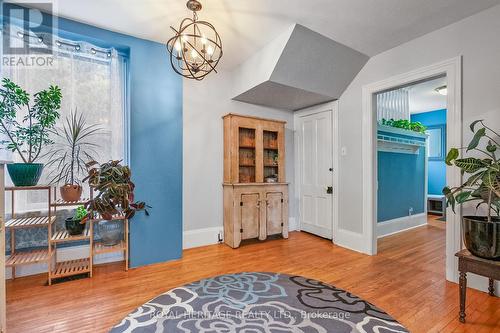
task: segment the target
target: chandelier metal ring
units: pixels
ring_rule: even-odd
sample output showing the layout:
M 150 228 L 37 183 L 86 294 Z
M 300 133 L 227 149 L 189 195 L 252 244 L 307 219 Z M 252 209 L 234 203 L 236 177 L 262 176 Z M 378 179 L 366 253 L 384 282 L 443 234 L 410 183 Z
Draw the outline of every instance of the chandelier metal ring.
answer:
M 223 54 L 222 49 L 222 42 L 220 37 L 214 26 L 210 22 L 198 20 L 197 11 L 201 10 L 202 6 L 197 0 L 189 0 L 187 4 L 188 8 L 193 11 L 193 18 L 186 18 L 182 20 L 179 29 L 171 28 L 175 34 L 167 43 L 167 49 L 170 55 L 170 62 L 175 72 L 184 77 L 191 79 L 201 80 L 212 71 L 217 72 L 216 68 Z

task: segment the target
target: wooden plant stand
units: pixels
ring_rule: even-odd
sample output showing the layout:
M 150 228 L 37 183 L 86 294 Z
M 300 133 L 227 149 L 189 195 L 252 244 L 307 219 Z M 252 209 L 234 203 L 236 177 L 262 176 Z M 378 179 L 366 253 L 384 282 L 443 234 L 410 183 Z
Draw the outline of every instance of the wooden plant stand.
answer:
M 63 208 L 75 207 L 87 203 L 89 198 L 84 198 L 77 201 L 68 202 L 57 198 L 57 188 L 46 185 L 38 185 L 36 186 L 14 187 L 6 187 L 5 191 L 12 191 L 12 218 L 5 223 L 5 228 L 11 232 L 11 254 L 5 265 L 12 268 L 12 278 L 16 279 L 16 266 L 43 263 L 47 263 L 48 269 L 48 285 L 52 285 L 53 280 L 66 277 L 88 273 L 92 278 L 94 262 L 94 256 L 107 253 L 118 252 L 123 252 L 125 260 L 125 271 L 129 266 L 129 221 L 123 216 L 114 216 L 113 220 L 123 221 L 124 238 L 115 246 L 105 246 L 102 242 L 94 240 L 94 224 L 103 220 L 98 217 L 88 220 L 84 232 L 80 235 L 72 236 L 64 229 L 58 230 L 55 223 L 57 210 Z M 39 216 L 16 218 L 15 205 L 15 191 L 33 191 L 47 191 L 48 198 L 47 207 L 47 214 Z M 48 236 L 46 248 L 41 248 L 25 251 L 16 251 L 15 240 L 15 230 L 26 228 L 47 228 Z M 83 258 L 61 261 L 57 261 L 57 249 L 62 243 L 87 241 L 89 246 L 88 256 Z M 90 199 L 94 195 L 91 189 Z
M 494 296 L 494 280 L 500 280 L 500 261 L 489 260 L 477 257 L 471 254 L 468 250 L 464 249 L 455 254 L 459 260 L 459 269 L 460 275 L 459 279 L 460 305 L 459 318 L 460 322 L 465 323 L 465 319 L 466 315 L 465 311 L 467 284 L 467 272 L 476 274 L 490 278 L 489 279 L 489 286 L 488 290 L 490 296 Z
M 11 232 L 11 253 L 5 264 L 7 267 L 11 267 L 12 271 L 12 279 L 16 279 L 16 266 L 27 265 L 41 263 L 47 263 L 49 267 L 48 272 L 50 285 L 50 264 L 53 253 L 52 253 L 49 245 L 51 237 L 51 227 L 56 218 L 51 213 L 50 205 L 51 199 L 51 186 L 40 185 L 36 186 L 5 187 L 5 191 L 11 191 L 11 219 L 5 222 L 5 228 Z M 47 191 L 48 197 L 47 205 L 49 214 L 30 217 L 16 218 L 15 205 L 15 191 Z M 48 232 L 47 248 L 41 248 L 25 251 L 17 251 L 16 249 L 15 234 L 16 230 L 29 228 L 47 228 Z

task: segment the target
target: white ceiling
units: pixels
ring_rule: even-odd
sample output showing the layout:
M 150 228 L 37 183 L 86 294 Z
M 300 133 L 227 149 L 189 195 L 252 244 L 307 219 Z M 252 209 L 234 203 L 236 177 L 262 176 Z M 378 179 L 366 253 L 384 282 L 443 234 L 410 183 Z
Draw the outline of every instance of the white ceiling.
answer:
M 443 109 L 447 109 L 447 97 L 436 92 L 435 89 L 438 87 L 446 85 L 446 78 L 444 77 L 433 80 L 428 81 L 414 85 L 409 88 L 409 105 L 410 113 L 419 113 Z
M 201 0 L 204 8 L 198 16 L 213 23 L 221 35 L 224 48 L 224 56 L 221 62 L 221 68 L 229 69 L 242 62 L 254 52 L 277 36 L 293 23 L 298 23 L 370 56 L 374 55 L 500 3 L 500 0 L 330 0 Z M 115 31 L 159 42 L 165 43 L 171 35 L 170 25 L 177 26 L 182 18 L 191 14 L 185 6 L 185 0 L 55 0 L 57 5 L 57 13 L 61 16 Z

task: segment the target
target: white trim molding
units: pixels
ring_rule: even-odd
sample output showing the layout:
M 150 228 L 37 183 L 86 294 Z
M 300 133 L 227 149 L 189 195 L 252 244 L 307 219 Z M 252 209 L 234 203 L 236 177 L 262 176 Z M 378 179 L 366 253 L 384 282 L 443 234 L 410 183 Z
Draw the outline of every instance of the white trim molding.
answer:
M 183 249 L 187 249 L 192 248 L 204 246 L 211 245 L 219 243 L 219 235 L 223 236 L 223 226 L 218 227 L 204 228 L 200 229 L 188 230 L 183 232 Z
M 376 129 L 375 100 L 376 93 L 394 88 L 408 85 L 441 76 L 445 76 L 447 80 L 448 91 L 447 100 L 447 150 L 451 147 L 462 147 L 462 56 L 453 58 L 381 81 L 363 86 L 362 91 L 362 160 L 363 196 L 362 200 L 363 220 L 363 231 L 364 243 L 369 244 L 367 253 L 373 255 L 377 253 L 377 234 L 375 228 L 377 221 L 377 191 Z M 448 208 L 447 215 L 446 242 L 446 276 L 448 280 L 457 282 L 458 278 L 458 263 L 454 255 L 462 246 L 460 236 L 460 220 L 461 214 L 460 210 L 455 214 Z M 451 186 L 459 186 L 461 179 L 460 169 L 447 167 L 447 184 Z
M 377 253 L 377 234 L 374 229 L 377 222 L 377 175 L 376 144 L 376 137 L 375 94 L 382 91 L 411 84 L 445 75 L 448 87 L 447 104 L 447 128 L 446 137 L 447 147 L 462 147 L 462 57 L 458 56 L 444 61 L 381 81 L 363 86 L 363 119 L 362 141 L 363 193 L 363 234 L 365 242 L 370 245 L 367 252 L 373 255 Z M 462 247 L 460 236 L 460 208 L 456 215 L 448 208 L 446 226 L 446 278 L 451 281 L 458 281 L 458 262 L 454 256 Z M 459 186 L 461 179 L 460 170 L 448 167 L 446 171 L 446 183 L 451 186 Z
M 427 215 L 424 211 L 424 213 L 417 214 L 409 216 L 406 216 L 390 220 L 377 223 L 377 238 L 380 238 L 398 233 L 422 226 L 427 224 Z

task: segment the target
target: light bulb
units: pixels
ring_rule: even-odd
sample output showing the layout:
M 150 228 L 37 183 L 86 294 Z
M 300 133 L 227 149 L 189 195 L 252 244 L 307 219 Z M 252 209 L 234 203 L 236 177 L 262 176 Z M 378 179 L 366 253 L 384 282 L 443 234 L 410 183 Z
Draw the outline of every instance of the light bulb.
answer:
M 194 49 L 192 49 L 191 52 L 191 56 L 193 59 L 198 57 L 198 54 L 196 50 Z
M 207 40 L 205 36 L 203 35 L 201 39 L 202 44 L 205 45 L 207 42 Z
M 188 36 L 184 34 L 182 34 L 181 39 L 184 43 L 185 42 L 188 40 Z
M 175 45 L 175 49 L 179 52 L 180 52 L 182 47 L 181 48 L 181 43 L 178 41 L 176 41 Z
M 210 44 L 207 48 L 207 53 L 208 55 L 212 55 L 214 52 L 214 50 L 212 46 Z

